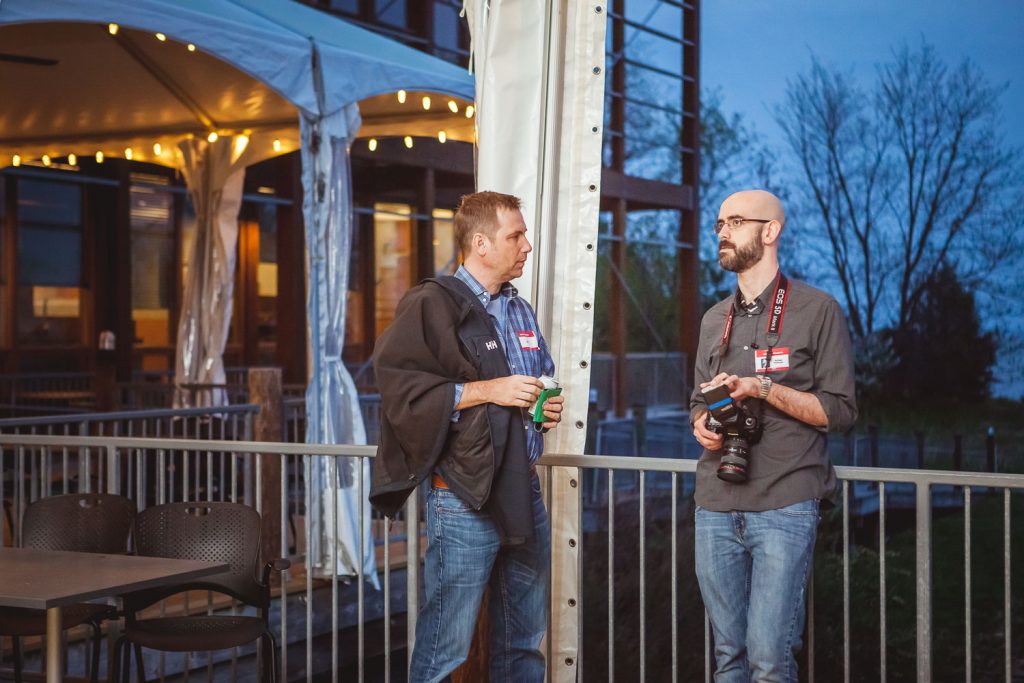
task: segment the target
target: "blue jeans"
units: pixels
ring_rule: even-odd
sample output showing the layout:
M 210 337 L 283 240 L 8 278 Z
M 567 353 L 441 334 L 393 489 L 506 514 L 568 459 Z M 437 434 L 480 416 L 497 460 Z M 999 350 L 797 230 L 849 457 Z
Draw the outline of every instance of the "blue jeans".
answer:
M 795 656 L 801 648 L 805 614 L 805 586 L 812 563 L 818 517 L 818 500 L 808 500 L 779 509 L 761 512 L 712 512 L 698 506 L 695 515 L 695 557 L 697 578 L 714 633 L 716 669 L 715 678 L 717 683 L 796 682 L 798 678 Z
M 535 475 L 533 482 L 534 539 L 525 545 L 502 548 L 497 530 L 489 514 L 475 511 L 447 489 L 432 489 L 427 498 L 428 545 L 425 560 L 425 592 L 419 613 L 409 677 L 410 683 L 432 683 L 445 680 L 467 657 L 485 587 L 490 586 L 490 682 L 495 683 L 543 683 L 546 663 L 540 645 L 546 630 L 550 566 L 550 525 L 541 494 L 539 480 Z

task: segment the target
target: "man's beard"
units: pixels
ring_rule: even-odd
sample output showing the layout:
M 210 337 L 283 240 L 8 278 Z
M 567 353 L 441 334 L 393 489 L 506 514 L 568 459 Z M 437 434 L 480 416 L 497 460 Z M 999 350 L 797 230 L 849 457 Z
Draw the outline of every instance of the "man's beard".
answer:
M 734 243 L 729 243 L 733 249 L 731 253 L 723 251 L 720 246 L 719 255 L 719 262 L 722 268 L 728 271 L 740 273 L 745 271 L 760 261 L 764 253 L 764 246 L 761 234 L 757 232 L 751 242 L 741 247 L 736 247 Z

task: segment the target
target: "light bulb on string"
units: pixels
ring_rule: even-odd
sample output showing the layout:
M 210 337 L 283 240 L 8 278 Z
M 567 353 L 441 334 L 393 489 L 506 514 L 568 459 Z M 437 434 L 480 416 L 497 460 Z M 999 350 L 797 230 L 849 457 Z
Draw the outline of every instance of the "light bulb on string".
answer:
M 51 164 L 51 160 L 49 156 L 49 155 L 44 154 L 42 157 L 42 162 L 44 166 L 49 167 Z
M 446 142 L 447 138 L 446 133 L 444 130 L 442 130 L 438 132 L 438 139 L 441 144 L 447 143 Z
M 70 153 L 67 158 L 68 160 L 68 164 L 71 166 L 76 166 L 77 164 L 77 158 L 76 154 L 72 153 Z
M 449 100 L 448 102 L 448 106 L 451 112 L 454 113 L 458 113 L 458 104 L 453 100 Z
M 108 23 L 108 31 L 110 35 L 117 35 L 119 29 L 119 25 L 115 23 Z
M 162 147 L 160 143 L 154 143 L 153 148 L 154 155 L 159 156 L 162 154 Z
M 473 105 L 469 105 L 466 107 L 465 114 L 466 118 L 472 118 L 474 115 L 475 111 L 475 107 Z
M 406 147 L 411 149 L 413 146 L 413 138 L 410 136 L 405 136 L 404 139 L 404 143 Z
M 189 52 L 194 52 L 196 51 L 196 47 L 194 44 L 190 43 L 186 46 Z
M 155 36 L 160 42 L 165 42 L 167 38 L 165 34 L 158 32 L 156 34 L 155 32 Z
M 424 110 L 429 110 L 431 106 L 431 98 L 428 96 L 424 96 L 422 99 L 422 105 Z
M 378 141 L 374 138 L 370 138 L 368 142 L 368 148 L 370 152 L 376 151 L 378 145 Z
M 98 164 L 102 164 L 104 160 L 104 153 L 101 151 L 97 151 L 95 155 L 95 159 Z
M 129 147 L 125 149 L 125 157 L 128 161 L 133 159 L 133 148 Z
M 208 134 L 207 138 L 208 142 L 213 143 L 217 140 L 219 136 L 217 132 L 216 131 L 212 131 Z
M 397 99 L 400 104 L 404 104 L 406 101 L 406 90 L 398 90 L 397 93 Z
M 12 160 L 12 165 L 15 167 L 19 167 L 21 164 L 21 159 L 20 155 L 16 154 L 14 154 Z
M 280 152 L 282 147 L 282 145 L 280 139 L 274 139 L 272 145 L 273 151 L 276 152 Z

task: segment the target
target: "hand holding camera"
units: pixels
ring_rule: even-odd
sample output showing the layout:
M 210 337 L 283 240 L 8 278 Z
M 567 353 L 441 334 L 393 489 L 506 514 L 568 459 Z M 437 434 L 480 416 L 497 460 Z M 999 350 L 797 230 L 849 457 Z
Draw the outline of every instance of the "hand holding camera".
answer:
M 730 391 L 730 386 L 739 382 L 739 378 L 732 376 L 723 378 L 718 376 L 719 383 L 710 383 L 701 389 L 709 411 L 705 414 L 707 431 L 722 435 L 722 446 L 723 452 L 717 472 L 718 478 L 733 483 L 743 483 L 747 481 L 750 452 L 750 446 L 758 442 L 763 431 L 759 415 L 741 403 L 737 402 L 738 395 L 745 395 L 740 389 Z

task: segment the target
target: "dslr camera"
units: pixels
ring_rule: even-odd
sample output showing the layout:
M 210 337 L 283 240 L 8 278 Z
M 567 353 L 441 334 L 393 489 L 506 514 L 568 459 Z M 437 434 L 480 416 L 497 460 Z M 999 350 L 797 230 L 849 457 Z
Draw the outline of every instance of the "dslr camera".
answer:
M 727 385 L 722 384 L 702 389 L 708 407 L 707 426 L 710 431 L 723 435 L 722 454 L 717 472 L 718 478 L 731 483 L 745 483 L 748 478 L 748 469 L 751 445 L 759 442 L 762 432 L 762 426 L 759 416 L 740 403 L 733 400 Z

